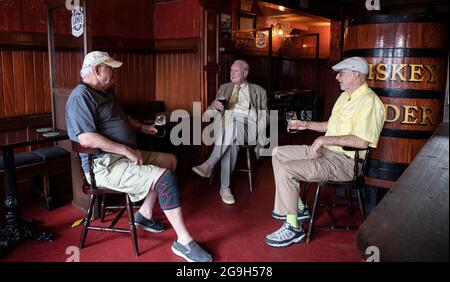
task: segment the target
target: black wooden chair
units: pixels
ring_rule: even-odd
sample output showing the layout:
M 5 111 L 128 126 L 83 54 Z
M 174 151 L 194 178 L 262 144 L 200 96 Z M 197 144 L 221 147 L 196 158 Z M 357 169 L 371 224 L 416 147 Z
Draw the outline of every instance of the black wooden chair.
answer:
M 318 182 L 313 203 L 313 206 L 311 218 L 309 222 L 309 228 L 307 234 L 306 242 L 310 242 L 311 237 L 314 227 L 332 230 L 336 229 L 345 230 L 350 230 L 357 229 L 357 226 L 350 226 L 338 225 L 335 217 L 332 211 L 332 208 L 339 207 L 347 207 L 350 216 L 353 217 L 353 192 L 355 190 L 361 216 L 361 220 L 364 221 L 366 217 L 366 213 L 362 199 L 361 190 L 364 186 L 364 177 L 366 170 L 366 165 L 370 152 L 369 148 L 365 149 L 359 149 L 347 147 L 342 148 L 347 151 L 355 151 L 355 162 L 353 179 L 350 181 L 330 181 Z M 347 202 L 345 205 L 333 203 L 320 203 L 320 192 L 322 187 L 341 187 L 346 189 L 346 194 Z M 315 222 L 319 206 L 325 207 L 329 216 L 332 218 L 332 224 L 326 225 L 315 225 Z M 305 190 L 305 194 L 303 198 L 306 198 L 311 183 L 307 183 Z M 359 156 L 361 152 L 365 152 L 365 156 L 363 159 Z
M 84 193 L 90 196 L 90 202 L 83 221 L 83 227 L 80 242 L 80 248 L 84 248 L 85 241 L 87 236 L 88 230 L 107 231 L 115 232 L 130 233 L 135 255 L 139 255 L 137 240 L 136 229 L 134 222 L 133 204 L 127 194 L 110 189 L 101 187 L 97 187 L 93 167 L 93 154 L 99 152 L 99 149 L 90 148 L 81 146 L 79 143 L 72 141 L 72 148 L 73 152 L 77 153 L 80 165 L 83 182 L 82 189 Z M 117 215 L 112 221 L 109 227 L 97 226 L 91 226 L 90 221 L 98 197 L 101 197 L 100 221 L 103 222 L 105 214 L 105 209 L 116 209 L 120 210 Z M 105 206 L 105 196 L 108 194 L 118 194 L 123 195 L 126 199 L 126 205 Z M 89 175 L 90 181 L 88 181 L 81 167 L 81 161 L 80 154 L 88 154 L 89 166 Z M 114 227 L 122 216 L 126 209 L 127 210 L 128 216 L 129 229 L 120 228 Z
M 255 175 L 255 160 L 254 151 L 255 145 L 241 145 L 241 147 L 238 153 L 240 155 L 241 152 L 245 152 L 246 160 L 246 167 L 241 168 L 239 167 L 234 169 L 233 172 L 235 171 L 240 172 L 246 172 L 248 175 L 250 192 L 254 191 L 253 190 L 253 186 Z M 209 187 L 212 187 L 214 178 L 215 170 L 217 168 L 213 168 L 210 178 L 209 183 Z

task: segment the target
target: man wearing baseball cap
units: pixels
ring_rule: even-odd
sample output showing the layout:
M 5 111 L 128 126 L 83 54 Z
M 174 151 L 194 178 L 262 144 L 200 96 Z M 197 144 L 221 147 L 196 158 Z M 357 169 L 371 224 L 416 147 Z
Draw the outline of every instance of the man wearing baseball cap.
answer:
M 126 115 L 115 97 L 113 86 L 114 82 L 113 69 L 120 67 L 123 63 L 111 58 L 107 52 L 93 51 L 85 56 L 80 74 L 83 79 L 74 89 L 68 99 L 66 106 L 66 122 L 68 134 L 71 140 L 79 143 L 85 147 L 97 148 L 102 151 L 94 156 L 94 169 L 96 182 L 99 187 L 105 187 L 127 193 L 133 203 L 143 200 L 141 207 L 134 215 L 134 222 L 136 226 L 146 231 L 157 233 L 165 230 L 165 225 L 152 218 L 152 211 L 157 197 L 160 205 L 175 231 L 178 239 L 173 242 L 172 250 L 175 254 L 182 257 L 188 261 L 201 262 L 207 262 L 212 261 L 212 256 L 201 247 L 192 237 L 185 226 L 183 220 L 176 177 L 174 173 L 177 161 L 174 155 L 165 153 L 141 151 L 137 149 L 136 130 L 149 135 L 157 133 L 155 126 L 142 124 Z M 83 170 L 89 180 L 89 166 L 87 156 L 83 155 L 82 160 Z
M 276 189 L 274 209 L 271 216 L 284 221 L 281 228 L 266 236 L 266 243 L 271 246 L 278 247 L 285 247 L 295 243 L 304 241 L 305 233 L 299 220 L 309 219 L 310 215 L 299 197 L 299 185 L 297 180 L 308 182 L 333 181 L 349 181 L 353 179 L 354 158 L 356 153 L 342 150 L 344 146 L 363 149 L 369 147 L 375 148 L 377 144 L 385 119 L 385 112 L 384 105 L 375 93 L 367 86 L 366 79 L 369 69 L 366 60 L 360 57 L 350 57 L 333 66 L 332 69 L 337 72 L 336 78 L 343 92 L 337 100 L 333 108 L 331 116 L 328 121 L 324 122 L 293 120 L 289 122 L 288 128 L 296 130 L 303 130 L 307 129 L 325 133 L 325 135 L 317 138 L 311 146 L 286 146 L 278 147 L 273 150 L 272 159 Z

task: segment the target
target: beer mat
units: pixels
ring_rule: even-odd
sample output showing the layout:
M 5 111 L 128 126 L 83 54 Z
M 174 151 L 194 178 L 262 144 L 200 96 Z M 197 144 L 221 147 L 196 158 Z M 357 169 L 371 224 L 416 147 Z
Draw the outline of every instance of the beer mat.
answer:
M 57 132 L 47 132 L 42 135 L 45 137 L 54 137 L 59 135 L 61 133 Z
M 49 132 L 53 130 L 54 129 L 46 127 L 44 128 L 37 128 L 36 130 L 37 132 L 42 133 Z

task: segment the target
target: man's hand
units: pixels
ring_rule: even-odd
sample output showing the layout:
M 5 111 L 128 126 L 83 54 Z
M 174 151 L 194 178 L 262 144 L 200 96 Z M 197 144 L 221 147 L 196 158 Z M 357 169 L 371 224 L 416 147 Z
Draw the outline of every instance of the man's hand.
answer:
M 216 99 L 213 103 L 213 107 L 217 110 L 222 111 L 224 108 L 223 104 L 217 100 Z
M 139 150 L 128 147 L 127 146 L 125 156 L 131 160 L 133 165 L 140 165 L 143 163 L 143 159 L 142 154 Z
M 305 130 L 307 129 L 308 121 L 296 120 L 290 120 L 288 124 L 288 129 L 295 130 Z
M 141 128 L 141 132 L 146 133 L 144 134 L 155 135 L 158 131 L 155 126 L 154 124 L 143 124 Z
M 309 148 L 309 154 L 311 158 L 316 158 L 322 155 L 321 148 L 324 145 L 323 140 L 323 136 L 319 136 L 321 137 L 316 138 L 312 145 Z

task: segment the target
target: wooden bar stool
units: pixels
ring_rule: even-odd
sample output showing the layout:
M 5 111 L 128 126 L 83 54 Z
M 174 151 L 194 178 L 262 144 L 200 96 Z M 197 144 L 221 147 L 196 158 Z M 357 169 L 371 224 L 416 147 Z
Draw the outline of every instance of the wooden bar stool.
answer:
M 82 147 L 79 143 L 72 141 L 72 151 L 77 153 L 80 165 L 83 182 L 82 189 L 84 193 L 90 196 L 90 202 L 83 221 L 83 227 L 80 240 L 80 248 L 84 248 L 85 241 L 89 230 L 105 231 L 126 233 L 130 233 L 135 256 L 139 256 L 138 244 L 137 241 L 136 228 L 134 222 L 133 204 L 129 198 L 128 194 L 110 189 L 107 188 L 97 187 L 95 179 L 95 175 L 93 169 L 93 154 L 97 153 L 101 150 L 87 147 Z M 95 226 L 90 225 L 90 221 L 95 204 L 98 196 L 102 196 L 101 213 L 100 221 L 104 220 L 105 209 L 118 209 L 120 210 L 116 217 L 114 218 L 109 227 Z M 124 195 L 126 201 L 126 205 L 106 206 L 104 202 L 104 197 L 108 194 L 117 194 Z M 80 154 L 88 154 L 89 166 L 89 174 L 90 180 L 88 182 L 81 166 L 81 161 Z M 121 228 L 116 228 L 115 226 L 125 211 L 127 209 L 129 229 Z
M 238 155 L 241 151 L 246 153 L 246 167 L 242 168 L 236 168 L 232 171 L 245 172 L 248 174 L 250 192 L 254 191 L 253 190 L 253 186 L 255 175 L 255 162 L 254 151 L 255 145 L 241 145 L 241 150 L 240 148 Z M 209 183 L 209 187 L 212 187 L 213 183 L 215 168 L 213 168 L 210 178 Z

